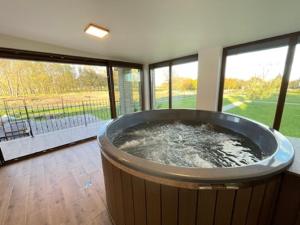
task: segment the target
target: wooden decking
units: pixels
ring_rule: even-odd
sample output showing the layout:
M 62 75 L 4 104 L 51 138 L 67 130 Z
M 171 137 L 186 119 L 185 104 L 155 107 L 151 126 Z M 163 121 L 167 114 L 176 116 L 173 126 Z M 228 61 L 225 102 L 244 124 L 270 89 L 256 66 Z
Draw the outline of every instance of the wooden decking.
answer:
M 47 154 L 0 168 L 0 225 L 87 225 L 111 225 L 106 208 L 106 202 L 104 184 L 101 166 L 100 153 L 96 141 L 89 142 Z

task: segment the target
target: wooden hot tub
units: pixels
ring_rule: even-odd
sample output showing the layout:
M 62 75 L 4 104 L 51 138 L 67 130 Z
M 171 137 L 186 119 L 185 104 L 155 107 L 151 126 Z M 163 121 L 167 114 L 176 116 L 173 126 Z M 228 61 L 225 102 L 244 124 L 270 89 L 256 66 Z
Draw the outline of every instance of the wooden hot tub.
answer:
M 99 137 L 99 143 L 101 147 L 102 160 L 107 200 L 107 205 L 114 225 L 247 225 L 269 225 L 275 207 L 280 181 L 280 174 L 292 161 L 294 152 L 289 142 L 280 134 L 261 125 L 245 119 L 227 114 L 203 111 L 189 110 L 160 110 L 137 113 L 124 116 L 112 122 L 106 129 L 106 133 Z M 113 133 L 144 122 L 156 120 L 177 120 L 175 119 L 199 121 L 215 124 L 231 129 L 248 137 L 264 151 L 269 154 L 267 158 L 255 164 L 242 167 L 228 168 L 186 168 L 164 165 L 142 159 L 118 150 L 110 140 Z

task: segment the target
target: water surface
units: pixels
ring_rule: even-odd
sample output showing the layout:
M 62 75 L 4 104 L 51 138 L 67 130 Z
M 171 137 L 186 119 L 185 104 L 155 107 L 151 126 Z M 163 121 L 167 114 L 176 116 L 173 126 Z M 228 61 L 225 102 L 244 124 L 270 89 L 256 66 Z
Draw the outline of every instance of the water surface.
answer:
M 178 121 L 171 123 L 147 123 L 130 128 L 121 133 L 116 135 L 113 139 L 113 144 L 121 150 L 138 157 L 163 164 L 184 167 L 200 167 L 204 168 L 221 167 L 233 167 L 242 166 L 254 163 L 260 160 L 264 157 L 258 147 L 247 138 L 228 130 L 209 124 L 191 124 Z

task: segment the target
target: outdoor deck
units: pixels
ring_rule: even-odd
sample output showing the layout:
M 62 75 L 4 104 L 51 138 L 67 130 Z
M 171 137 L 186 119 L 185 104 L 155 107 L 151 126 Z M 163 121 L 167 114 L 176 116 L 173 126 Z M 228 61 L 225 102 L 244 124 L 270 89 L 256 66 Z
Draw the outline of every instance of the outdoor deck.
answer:
M 99 133 L 99 131 L 105 127 L 105 121 L 99 121 L 99 122 L 87 124 L 87 126 L 83 125 L 75 127 L 71 127 L 66 129 L 61 129 L 46 133 L 37 135 L 33 137 L 30 136 L 2 142 L 0 142 L 0 147 L 2 151 L 5 160 L 9 160 L 17 158 L 38 152 L 44 151 L 50 149 L 65 145 L 85 139 L 97 136 Z

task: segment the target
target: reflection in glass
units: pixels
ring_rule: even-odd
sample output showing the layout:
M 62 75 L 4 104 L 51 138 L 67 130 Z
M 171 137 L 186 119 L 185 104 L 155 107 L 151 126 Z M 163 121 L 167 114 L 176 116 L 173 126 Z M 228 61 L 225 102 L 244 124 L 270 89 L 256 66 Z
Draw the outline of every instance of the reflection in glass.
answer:
M 141 97 L 140 92 L 141 94 L 140 69 L 123 68 L 119 67 L 114 67 L 113 70 L 114 87 L 115 95 L 116 106 L 117 116 L 139 111 L 141 111 Z

